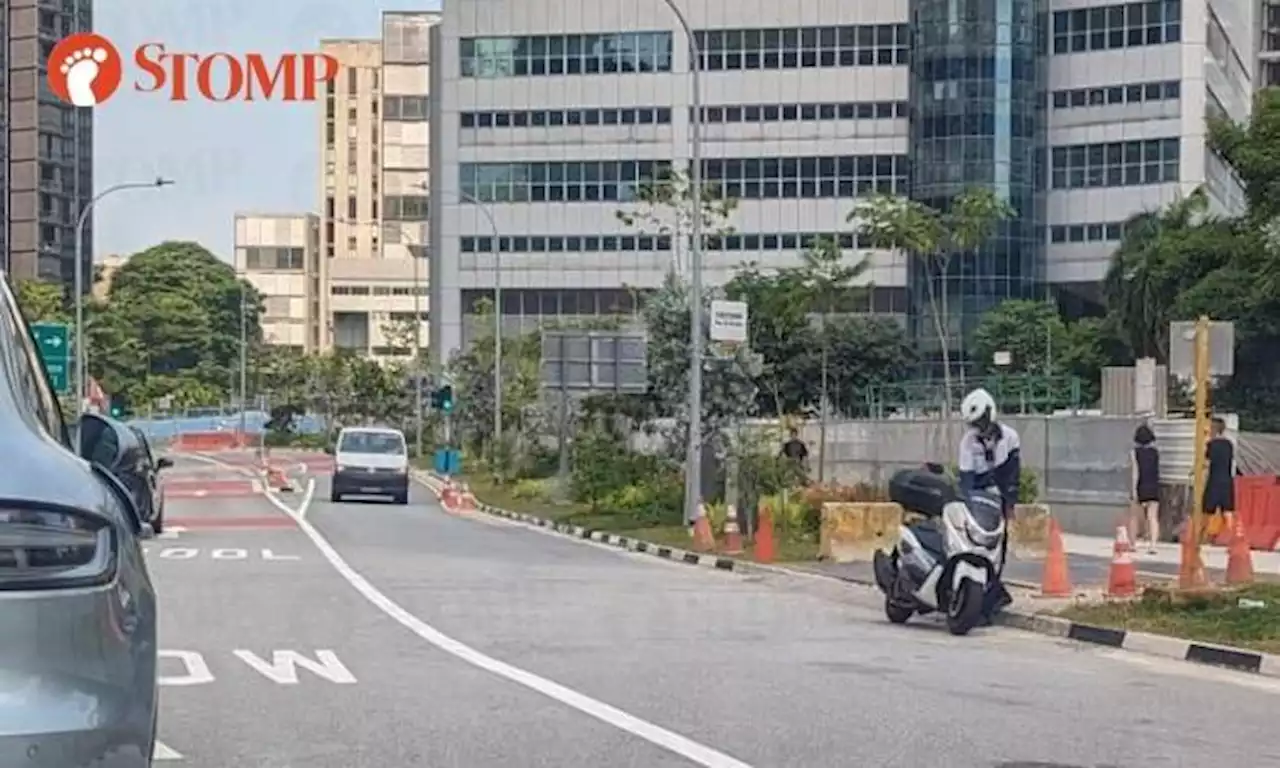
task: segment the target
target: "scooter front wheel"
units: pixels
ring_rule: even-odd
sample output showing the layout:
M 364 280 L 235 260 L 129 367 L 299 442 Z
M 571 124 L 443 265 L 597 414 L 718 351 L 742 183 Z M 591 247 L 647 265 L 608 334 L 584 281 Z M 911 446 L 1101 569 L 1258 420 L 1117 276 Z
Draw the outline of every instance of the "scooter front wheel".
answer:
M 894 601 L 890 598 L 886 596 L 885 603 L 885 613 L 887 618 L 891 623 L 898 624 L 904 624 L 914 615 L 915 611 L 914 607 L 904 605 Z
M 951 634 L 959 636 L 968 634 L 981 620 L 983 604 L 984 587 L 971 579 L 964 579 L 951 597 L 947 613 L 947 625 Z

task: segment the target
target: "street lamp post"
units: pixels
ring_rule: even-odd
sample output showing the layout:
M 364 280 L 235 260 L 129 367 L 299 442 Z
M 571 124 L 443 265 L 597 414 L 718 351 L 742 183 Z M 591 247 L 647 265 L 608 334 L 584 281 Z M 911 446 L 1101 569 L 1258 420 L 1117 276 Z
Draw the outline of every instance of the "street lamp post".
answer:
M 74 269 L 75 335 L 75 387 L 76 402 L 74 412 L 78 421 L 83 414 L 87 380 L 87 347 L 84 330 L 84 294 L 83 229 L 90 213 L 98 202 L 109 195 L 125 190 L 158 188 L 170 185 L 175 182 L 158 176 L 154 181 L 144 183 L 140 182 L 123 183 L 110 186 L 90 199 L 81 210 L 76 224 L 74 249 L 75 259 Z
M 239 440 L 243 441 L 245 439 L 247 424 L 247 366 L 248 356 L 247 301 L 246 282 L 242 279 L 240 283 L 240 379 L 239 383 L 240 395 L 240 433 Z
M 675 0 L 663 0 L 677 19 L 686 36 L 690 53 L 691 94 L 692 106 L 690 125 L 691 163 L 690 175 L 692 215 L 690 261 L 691 315 L 689 381 L 689 430 L 687 442 L 685 497 L 684 502 L 686 523 L 693 523 L 699 515 L 701 488 L 702 369 L 704 350 L 703 327 L 702 231 L 703 221 L 702 198 L 702 155 L 701 136 L 702 110 L 700 72 L 703 61 L 702 53 L 694 32 Z

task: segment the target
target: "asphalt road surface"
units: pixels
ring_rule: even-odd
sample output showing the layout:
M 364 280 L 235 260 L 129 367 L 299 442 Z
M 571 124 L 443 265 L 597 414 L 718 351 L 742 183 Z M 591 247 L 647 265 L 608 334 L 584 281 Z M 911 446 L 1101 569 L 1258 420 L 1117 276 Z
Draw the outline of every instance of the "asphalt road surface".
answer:
M 434 768 L 596 768 L 603 766 L 743 768 L 851 766 L 981 768 L 1280 766 L 1280 735 L 1274 728 L 1280 682 L 1100 649 L 999 628 L 955 639 L 932 621 L 897 628 L 884 622 L 875 595 L 822 578 L 734 575 L 630 555 L 485 518 L 448 516 L 417 486 L 408 507 L 376 502 L 328 504 L 328 482 L 321 476 L 309 500 L 301 492 L 282 497 L 296 512 L 289 514 L 255 494 L 170 499 L 171 533 L 149 544 L 153 576 L 161 593 L 164 685 L 160 732 L 166 758 L 157 765 L 336 768 L 423 766 Z M 213 484 L 237 480 L 238 470 L 210 471 L 199 474 Z M 174 480 L 198 466 L 181 459 Z

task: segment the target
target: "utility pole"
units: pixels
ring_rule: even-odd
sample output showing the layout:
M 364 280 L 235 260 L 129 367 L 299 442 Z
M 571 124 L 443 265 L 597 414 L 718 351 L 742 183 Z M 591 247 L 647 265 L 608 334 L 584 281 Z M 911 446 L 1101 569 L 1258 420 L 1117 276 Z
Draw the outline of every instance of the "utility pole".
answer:
M 243 441 L 247 432 L 247 352 L 248 346 L 247 323 L 247 300 L 246 283 L 241 279 L 240 288 L 240 381 L 239 385 L 240 393 L 240 440 Z

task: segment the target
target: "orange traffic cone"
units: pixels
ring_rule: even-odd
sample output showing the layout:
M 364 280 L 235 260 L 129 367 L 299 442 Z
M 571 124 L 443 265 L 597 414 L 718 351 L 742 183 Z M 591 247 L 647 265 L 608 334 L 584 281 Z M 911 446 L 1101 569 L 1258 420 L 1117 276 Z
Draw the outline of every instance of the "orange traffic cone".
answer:
M 723 550 L 725 554 L 735 555 L 743 553 L 743 545 L 741 533 L 737 519 L 736 505 L 728 504 L 726 512 L 726 518 L 723 531 L 725 539 Z
M 1041 597 L 1070 597 L 1073 593 L 1066 553 L 1061 530 L 1055 518 L 1049 518 L 1049 533 L 1048 550 L 1044 563 L 1042 578 Z
M 1227 513 L 1227 524 L 1230 528 L 1231 538 L 1228 547 L 1228 559 L 1226 577 L 1226 583 L 1234 585 L 1253 583 L 1254 577 L 1250 547 L 1241 522 L 1234 514 Z
M 1106 593 L 1109 597 L 1132 597 L 1136 592 L 1136 566 L 1132 558 L 1132 546 L 1130 542 L 1126 525 L 1117 526 L 1116 537 L 1113 552 L 1113 559 L 1110 570 L 1108 585 Z
M 1183 533 L 1180 538 L 1181 550 L 1179 573 L 1179 587 L 1184 590 L 1204 589 L 1208 583 L 1200 548 L 1200 538 L 1201 532 L 1194 515 L 1186 521 Z
M 710 526 L 710 521 L 704 505 L 700 504 L 698 508 L 698 516 L 694 523 L 693 534 L 693 547 L 696 552 L 710 552 L 715 548 L 714 536 Z
M 461 512 L 474 512 L 476 509 L 476 499 L 469 487 L 464 482 L 457 496 L 457 510 Z
M 754 558 L 761 563 L 772 563 L 776 557 L 772 514 L 772 510 L 768 504 L 762 501 L 758 506 L 757 527 L 754 540 Z
M 458 501 L 457 493 L 452 480 L 446 480 L 441 495 L 441 501 L 446 510 L 452 511 L 456 508 Z

